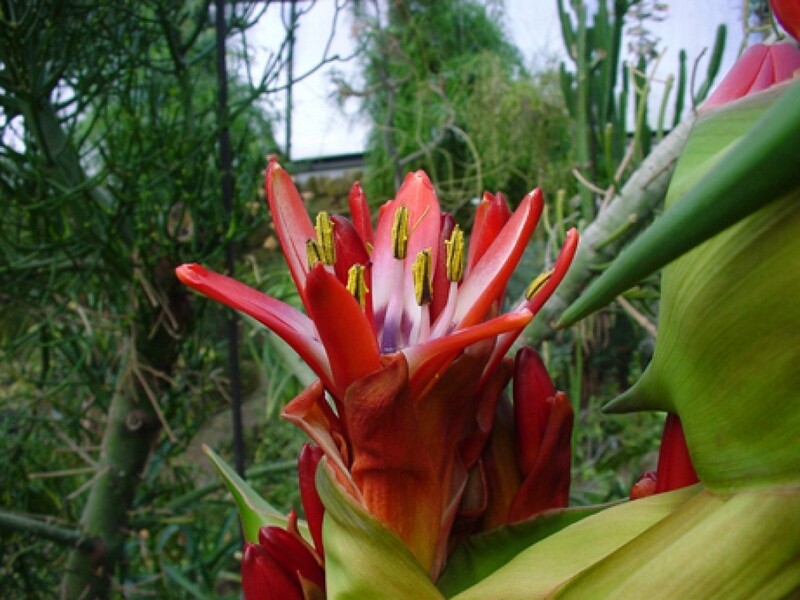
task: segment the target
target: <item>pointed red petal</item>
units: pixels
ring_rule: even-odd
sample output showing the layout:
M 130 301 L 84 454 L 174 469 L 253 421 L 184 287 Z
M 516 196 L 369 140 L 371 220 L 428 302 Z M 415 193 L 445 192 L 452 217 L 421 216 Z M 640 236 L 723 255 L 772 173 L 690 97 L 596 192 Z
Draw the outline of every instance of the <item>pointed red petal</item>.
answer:
M 527 309 L 535 316 L 556 290 L 567 273 L 576 253 L 579 241 L 579 235 L 575 228 L 569 230 L 564 243 L 554 266 L 552 275 L 537 293 L 529 300 L 523 302 L 516 310 Z M 499 336 L 493 356 L 486 369 L 487 376 L 491 374 L 497 364 L 506 354 L 516 340 L 520 332 L 511 332 Z
M 438 251 L 440 220 L 440 209 L 437 197 L 432 184 L 426 173 L 420 170 L 407 175 L 396 197 L 396 204 L 408 207 L 409 214 L 408 258 L 413 261 L 418 253 L 426 249 L 431 249 L 432 264 L 436 264 Z M 411 288 L 413 296 L 413 282 Z M 410 273 L 407 278 L 411 277 Z
M 331 376 L 327 358 L 323 347 L 315 338 L 316 334 L 313 324 L 305 315 L 288 305 L 227 276 L 213 272 L 197 264 L 186 264 L 176 268 L 176 275 L 182 283 L 214 300 L 250 316 L 264 325 L 288 343 L 324 381 L 331 382 Z
M 274 157 L 270 157 L 265 176 L 265 190 L 275 228 L 295 285 L 302 298 L 304 298 L 305 279 L 308 269 L 306 242 L 310 239 L 316 239 L 316 233 L 300 195 L 290 176 L 280 165 Z
M 656 485 L 656 493 L 664 492 L 679 489 L 697 483 L 699 480 L 692 464 L 680 418 L 674 414 L 668 414 L 665 424 L 659 456 Z
M 324 453 L 320 447 L 305 443 L 302 448 L 298 460 L 298 475 L 301 498 L 306 519 L 312 539 L 320 556 L 324 555 L 322 535 L 322 524 L 324 512 L 324 508 L 316 488 L 315 481 L 316 469 Z
M 552 400 L 556 390 L 541 358 L 531 347 L 523 347 L 518 352 L 515 359 L 515 372 L 513 393 L 517 451 L 518 461 L 523 474 L 531 473 L 539 456 L 552 406 Z
M 484 468 L 487 481 L 489 494 L 487 510 L 483 517 L 482 530 L 492 529 L 506 524 L 510 507 L 519 489 L 523 479 L 516 460 L 514 444 L 513 419 L 510 408 L 507 403 L 503 401 L 498 407 L 497 415 L 481 460 Z
M 339 281 L 319 263 L 309 272 L 306 285 L 306 299 L 309 315 L 314 322 L 329 359 L 335 388 L 330 391 L 338 398 L 343 398 L 347 388 L 351 383 L 380 368 L 380 355 L 375 337 L 371 326 L 356 300 Z
M 543 306 L 556 290 L 566 275 L 571 265 L 577 250 L 579 242 L 579 235 L 577 229 L 573 228 L 567 232 L 564 243 L 553 267 L 553 272 L 549 278 L 527 303 L 526 308 L 536 315 Z
M 353 223 L 365 246 L 373 244 L 373 230 L 368 202 L 361 186 L 359 182 L 355 182 L 352 186 L 349 193 L 349 203 L 350 211 Z
M 502 193 L 495 195 L 485 191 L 483 198 L 476 211 L 469 247 L 467 259 L 466 272 L 468 274 L 487 250 L 510 218 L 512 214 Z
M 330 218 L 333 223 L 333 234 L 336 259 L 334 269 L 337 277 L 343 285 L 347 284 L 349 270 L 354 264 L 365 265 L 369 264 L 369 255 L 354 225 L 347 219 L 339 215 L 332 215 Z
M 242 589 L 246 600 L 303 600 L 303 595 L 299 582 L 295 576 L 288 573 L 279 565 L 265 549 L 256 544 L 246 543 L 243 550 L 243 557 L 241 566 L 242 580 Z
M 280 565 L 285 572 L 294 575 L 298 578 L 298 587 L 300 576 L 311 581 L 321 588 L 325 586 L 324 572 L 309 548 L 301 538 L 279 527 L 271 526 L 261 527 L 258 534 L 260 546 L 265 549 L 276 563 Z
M 373 326 L 371 266 L 369 255 L 363 241 L 353 224 L 344 217 L 337 215 L 330 216 L 333 223 L 333 230 L 336 261 L 334 267 L 334 272 L 341 283 L 346 286 L 348 281 L 350 267 L 360 265 L 365 267 L 364 273 L 367 290 L 364 312 L 369 323 Z
M 329 464 L 337 479 L 350 494 L 357 498 L 359 494 L 352 481 L 348 467 L 350 461 L 346 438 L 342 424 L 330 408 L 325 399 L 324 389 L 320 381 L 312 384 L 287 404 L 282 411 L 281 416 L 301 429 L 321 448 L 328 460 Z
M 465 327 L 477 323 L 484 317 L 491 306 L 500 296 L 523 253 L 542 211 L 543 203 L 541 191 L 537 189 L 526 196 L 510 219 L 468 276 L 460 288 L 454 319 L 458 327 Z
M 800 41 L 800 2 L 797 0 L 770 0 L 770 4 L 777 20 L 781 25 L 795 40 Z

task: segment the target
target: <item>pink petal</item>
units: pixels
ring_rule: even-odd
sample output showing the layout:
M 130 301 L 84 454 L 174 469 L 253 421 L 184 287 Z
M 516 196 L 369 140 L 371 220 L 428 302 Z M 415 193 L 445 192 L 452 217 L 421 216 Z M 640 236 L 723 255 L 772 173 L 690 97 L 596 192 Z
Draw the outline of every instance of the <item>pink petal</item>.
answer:
M 305 281 L 308 269 L 306 241 L 316 239 L 316 233 L 300 195 L 293 182 L 291 177 L 280 165 L 275 157 L 270 157 L 265 176 L 265 190 L 275 228 L 295 285 L 305 303 L 304 295 Z
M 771 46 L 771 50 L 773 55 L 774 77 L 775 83 L 779 83 L 793 78 L 795 74 L 800 68 L 800 49 L 794 44 L 790 42 L 779 42 Z M 797 7 L 798 16 L 800 16 L 800 3 L 796 3 Z M 797 23 L 798 34 L 800 32 L 800 23 Z
M 405 341 L 401 325 L 410 331 L 409 324 L 418 312 L 414 294 L 413 280 L 410 265 L 420 251 L 430 248 L 433 265 L 437 262 L 440 221 L 440 208 L 431 182 L 423 171 L 408 174 L 395 199 L 381 206 L 375 238 L 375 245 L 372 255 L 373 307 L 377 329 L 382 331 L 390 301 L 395 302 L 392 326 L 399 332 L 391 331 L 389 336 L 399 338 L 396 343 L 388 342 L 387 347 L 401 347 Z M 402 205 L 408 209 L 409 236 L 406 259 L 399 261 L 393 257 L 391 231 L 395 213 Z M 402 284 L 398 285 L 398 277 Z
M 747 49 L 741 56 L 702 106 L 704 110 L 727 103 L 745 96 L 768 88 L 778 83 L 791 79 L 800 67 L 800 51 L 789 41 L 770 45 L 757 44 Z
M 542 212 L 543 204 L 541 192 L 538 188 L 525 197 L 517 209 L 460 287 L 454 318 L 458 328 L 474 325 L 484 317 L 492 305 L 501 295 L 526 246 Z
M 264 325 L 288 343 L 315 372 L 324 381 L 331 383 L 330 367 L 323 347 L 316 338 L 316 333 L 313 323 L 302 313 L 288 305 L 227 276 L 210 271 L 198 264 L 186 264 L 176 268 L 176 275 L 182 283 L 216 301 L 249 315 Z

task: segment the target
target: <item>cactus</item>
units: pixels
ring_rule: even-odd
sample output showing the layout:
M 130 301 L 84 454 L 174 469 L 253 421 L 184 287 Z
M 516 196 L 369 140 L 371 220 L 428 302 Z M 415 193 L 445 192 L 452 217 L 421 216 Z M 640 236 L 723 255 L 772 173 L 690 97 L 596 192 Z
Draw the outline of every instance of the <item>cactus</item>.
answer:
M 626 164 L 625 172 L 630 173 L 651 151 L 654 134 L 650 127 L 647 116 L 647 101 L 650 88 L 648 73 L 653 57 L 653 52 L 640 52 L 634 68 L 622 60 L 620 50 L 627 16 L 630 10 L 641 3 L 635 0 L 614 0 L 610 11 L 608 0 L 598 0 L 590 25 L 586 1 L 570 0 L 569 5 L 563 0 L 556 0 L 563 39 L 574 68 L 570 70 L 563 62 L 559 69 L 562 92 L 567 109 L 574 122 L 574 164 L 584 177 L 602 189 L 612 185 L 618 189 L 624 180 L 624 174 L 617 173 L 626 156 L 629 135 L 626 113 L 630 99 L 634 102 L 636 119 L 633 125 L 634 151 L 633 159 Z M 692 97 L 693 106 L 705 98 L 718 72 L 727 34 L 722 24 L 718 29 L 704 80 Z M 681 51 L 672 128 L 679 124 L 684 108 L 686 89 L 686 53 Z M 589 222 L 595 217 L 595 199 L 592 190 L 582 185 L 580 192 L 581 218 Z M 662 135 L 665 109 L 669 90 L 666 90 L 659 114 L 659 140 Z M 634 83 L 631 95 L 630 82 Z

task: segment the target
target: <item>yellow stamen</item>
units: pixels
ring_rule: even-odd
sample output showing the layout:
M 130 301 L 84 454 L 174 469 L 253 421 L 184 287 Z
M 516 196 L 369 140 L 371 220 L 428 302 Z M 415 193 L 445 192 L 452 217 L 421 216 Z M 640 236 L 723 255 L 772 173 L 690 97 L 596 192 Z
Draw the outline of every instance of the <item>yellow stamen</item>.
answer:
M 408 209 L 402 206 L 397 209 L 394 215 L 391 238 L 392 240 L 393 256 L 397 259 L 406 259 L 408 240 Z
M 446 274 L 449 281 L 454 282 L 459 282 L 463 277 L 464 269 L 463 265 L 464 249 L 464 234 L 458 225 L 455 225 L 449 239 L 445 240 L 446 256 Z
M 417 254 L 412 267 L 412 273 L 416 300 L 417 304 L 421 306 L 430 302 L 432 297 L 431 275 L 432 267 L 431 249 L 425 249 Z
M 335 262 L 335 250 L 333 236 L 333 223 L 324 210 L 317 214 L 315 228 L 317 236 L 316 242 L 318 247 L 321 262 L 326 265 L 333 265 Z
M 309 239 L 306 243 L 307 258 L 309 269 L 313 268 L 318 263 L 322 262 L 322 258 L 318 244 L 315 240 Z
M 348 277 L 346 287 L 349 292 L 353 295 L 360 305 L 363 310 L 366 305 L 366 296 L 369 291 L 366 284 L 365 273 L 365 266 L 358 264 L 353 264 L 348 271 Z
M 529 300 L 542 288 L 552 275 L 555 270 L 551 269 L 540 274 L 534 279 L 528 287 L 525 293 L 526 300 Z

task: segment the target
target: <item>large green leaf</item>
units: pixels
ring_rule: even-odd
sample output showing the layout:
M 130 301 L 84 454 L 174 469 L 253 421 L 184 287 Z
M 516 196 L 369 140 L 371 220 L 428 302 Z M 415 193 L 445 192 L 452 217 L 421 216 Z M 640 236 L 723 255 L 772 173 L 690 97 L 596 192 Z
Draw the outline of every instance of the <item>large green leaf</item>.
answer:
M 448 559 L 446 568 L 437 581 L 437 587 L 447 597 L 453 596 L 481 581 L 510 561 L 521 552 L 540 540 L 559 531 L 568 526 L 609 507 L 609 505 L 598 505 L 589 507 L 573 508 L 544 513 L 528 521 L 502 527 L 473 536 L 458 545 Z
M 606 406 L 605 411 L 618 412 L 659 408 L 676 412 L 681 418 L 693 463 L 701 480 L 710 489 L 720 492 L 800 481 L 800 295 L 800 192 L 796 192 L 761 210 L 666 267 L 663 275 L 658 337 L 653 360 L 636 386 Z
M 607 304 L 645 277 L 709 238 L 800 186 L 800 169 L 796 168 L 800 160 L 800 82 L 773 87 L 764 92 L 747 97 L 718 110 L 711 111 L 699 118 L 688 144 L 678 169 L 689 164 L 689 155 L 701 155 L 708 170 L 703 176 L 689 179 L 693 184 L 686 193 L 629 246 L 589 288 L 563 313 L 559 326 L 569 325 Z M 730 141 L 739 137 L 743 125 L 748 126 L 746 134 L 729 147 Z M 714 143 L 714 134 L 720 134 L 728 140 L 722 144 Z
M 258 530 L 264 526 L 270 526 L 287 527 L 287 518 L 265 500 L 218 455 L 212 449 L 204 445 L 203 450 L 213 463 L 235 501 L 241 520 L 245 538 L 248 542 L 257 543 L 258 539 Z M 310 539 L 306 524 L 301 522 L 298 525 L 304 537 Z
M 577 575 L 558 590 L 554 597 L 568 599 L 608 598 L 637 600 L 641 598 L 669 600 L 679 598 L 683 600 L 717 598 L 748 600 L 755 597 L 761 600 L 795 598 L 800 595 L 800 488 L 778 488 L 756 492 L 742 492 L 727 496 L 703 492 L 680 506 L 671 514 L 618 550 Z
M 323 458 L 317 470 L 316 482 L 318 491 L 326 509 L 323 524 L 323 541 L 325 550 L 326 596 L 331 600 L 398 599 L 429 600 L 444 600 L 442 594 L 437 590 L 420 564 L 397 536 L 376 520 L 340 488 Z
M 528 600 L 548 597 L 570 579 L 608 556 L 665 518 L 701 491 L 699 485 L 689 488 L 618 505 L 584 518 L 518 553 L 513 559 L 476 584 L 453 597 L 458 600 L 483 600 L 490 598 L 509 600 Z

